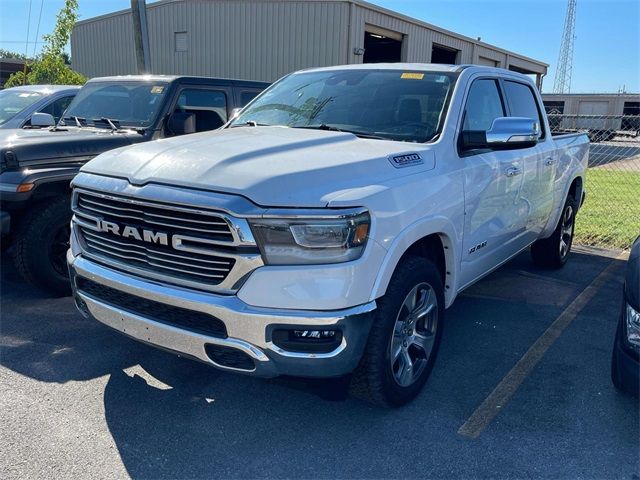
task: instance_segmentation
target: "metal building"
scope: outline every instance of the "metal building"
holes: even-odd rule
[[[345,64],[404,61],[409,62],[466,64],[470,63],[500,67],[535,76],[539,87],[547,70],[547,64],[426,23],[359,0],[161,0],[147,6],[147,15],[151,71],[155,73],[211,76],[273,81],[287,73],[303,68]],[[88,77],[136,73],[131,9],[77,22],[71,38],[73,67]]]

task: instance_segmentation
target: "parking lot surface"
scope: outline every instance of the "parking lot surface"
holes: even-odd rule
[[[417,400],[402,409],[386,410],[347,397],[333,383],[290,379],[264,380],[229,374],[137,343],[77,314],[70,298],[50,299],[21,283],[6,257],[2,257],[0,393],[0,478],[124,478],[264,478],[268,477],[311,478],[467,478],[471,477],[640,478],[638,454],[640,446],[638,401],[616,392],[609,379],[610,356],[621,299],[623,263],[616,252],[576,249],[564,269],[552,272],[535,269],[526,252],[465,292],[447,313],[443,342],[433,375]],[[526,353],[541,337],[543,348],[536,357]],[[491,393],[504,383],[510,390],[506,397]],[[472,423],[472,433],[460,427]]]

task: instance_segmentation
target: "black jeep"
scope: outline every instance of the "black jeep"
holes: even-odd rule
[[[58,124],[46,130],[7,130],[0,132],[0,185],[2,249],[10,248],[18,270],[27,281],[56,295],[64,295],[70,292],[65,256],[69,239],[70,208],[69,183],[82,165],[100,153],[122,146],[174,136],[217,129],[226,123],[233,110],[242,107],[269,85],[262,82],[194,77],[153,75],[95,78],[86,83],[69,106]]]

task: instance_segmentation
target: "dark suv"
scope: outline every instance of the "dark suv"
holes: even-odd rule
[[[58,125],[50,129],[36,130],[8,130],[0,133],[0,216],[3,249],[10,246],[18,270],[27,281],[56,295],[64,295],[70,292],[65,256],[69,239],[69,224],[71,217],[69,183],[84,163],[101,153],[118,147],[180,135],[217,129],[226,123],[234,109],[242,107],[269,85],[262,82],[195,77],[151,75],[94,78],[83,86],[67,109]]]

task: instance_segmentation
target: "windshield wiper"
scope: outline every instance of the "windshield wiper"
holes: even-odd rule
[[[324,123],[319,125],[314,125],[294,126],[291,128],[312,129],[330,131],[345,133],[350,133],[357,136],[357,137],[370,139],[389,140],[389,138],[365,132],[354,130],[340,128],[330,125]]]
[[[116,125],[115,122],[119,122],[118,120],[105,117],[99,117],[101,118],[96,118],[91,120],[95,123],[94,124],[97,122],[102,122],[107,123],[112,130],[113,131],[117,131],[121,129],[121,127]]]
[[[83,127],[82,122],[85,122],[86,124],[86,118],[82,117],[74,116],[66,116],[68,117],[64,117],[63,120],[73,120],[78,128],[82,128]]]
[[[249,126],[253,127],[260,126],[272,126],[268,124],[259,123],[252,120],[250,120],[243,123],[231,125],[231,128],[242,127]]]

